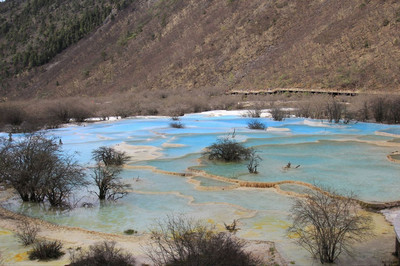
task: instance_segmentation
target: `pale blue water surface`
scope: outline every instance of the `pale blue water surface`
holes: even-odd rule
[[[400,148],[384,145],[389,142],[398,143],[395,136],[384,136],[378,133],[400,134],[400,126],[367,123],[339,124],[332,124],[325,121],[293,118],[278,122],[267,119],[260,119],[268,126],[268,130],[249,130],[246,123],[251,119],[238,116],[212,117],[200,114],[182,116],[181,121],[186,127],[182,129],[169,128],[170,118],[136,118],[88,124],[84,126],[70,126],[48,131],[46,134],[53,135],[62,139],[64,150],[70,153],[76,153],[76,159],[84,165],[91,165],[91,151],[101,146],[112,146],[123,143],[136,146],[153,146],[161,149],[161,157],[150,160],[136,160],[128,164],[132,166],[149,166],[163,171],[183,173],[189,172],[188,167],[200,169],[212,174],[235,179],[263,182],[274,182],[286,180],[301,181],[330,187],[339,191],[354,192],[364,201],[389,201],[400,200],[400,184],[399,179],[400,165],[389,161],[386,156]],[[220,225],[224,222],[230,222],[234,219],[240,219],[241,229],[239,235],[251,239],[271,240],[294,252],[303,252],[295,249],[285,235],[285,231],[289,223],[288,215],[293,198],[279,193],[274,189],[237,189],[197,190],[195,183],[185,177],[159,173],[148,169],[126,169],[121,176],[131,184],[133,191],[116,203],[100,206],[93,195],[87,197],[86,201],[96,203],[93,209],[77,208],[68,212],[45,211],[37,205],[22,204],[16,199],[6,204],[7,208],[63,225],[76,226],[104,232],[121,233],[126,229],[133,228],[141,232],[147,231],[154,221],[172,213],[184,213]],[[236,140],[249,147],[253,147],[262,159],[259,168],[259,175],[247,174],[246,162],[238,163],[230,163],[210,162],[202,158],[203,149],[215,142],[218,138],[232,136],[233,131]],[[194,177],[204,188],[230,186],[222,182],[208,179],[200,176]],[[293,185],[282,185],[282,190],[303,193],[307,189]],[[289,161],[293,166],[300,165],[297,169],[282,169]],[[81,192],[87,195],[91,193]]]

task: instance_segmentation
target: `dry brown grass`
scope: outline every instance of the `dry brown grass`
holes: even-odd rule
[[[301,117],[320,119],[330,119],[343,122],[349,122],[350,120],[389,123],[400,123],[400,96],[392,95],[382,95],[364,94],[353,97],[343,96],[315,95],[301,94],[255,95],[244,96],[230,95],[211,96],[201,91],[194,93],[189,91],[181,93],[172,90],[168,91],[133,92],[117,94],[110,97],[99,97],[95,98],[83,97],[67,98],[63,100],[30,100],[6,103],[0,103],[0,126],[4,132],[28,132],[43,128],[54,128],[63,123],[76,122],[84,122],[87,117],[98,117],[104,120],[111,116],[117,116],[123,118],[131,116],[148,115],[160,115],[176,117],[189,113],[221,109],[225,110],[244,109],[256,110],[266,109],[279,110],[283,108],[295,108],[290,112],[281,113],[285,116],[292,114]],[[332,107],[337,103],[337,112],[332,114]]]
[[[140,94],[144,91],[163,101],[164,94],[191,93],[191,99],[197,103],[197,93],[201,91],[210,96],[222,95],[227,89],[253,89],[273,87],[338,88],[370,90],[398,90],[400,85],[398,74],[400,70],[400,34],[400,1],[366,1],[362,0],[348,1],[293,1],[283,0],[271,2],[259,0],[253,1],[182,1],[165,0],[146,3],[138,0],[126,10],[119,13],[91,36],[82,40],[75,46],[59,55],[49,64],[8,81],[8,85],[0,92],[9,99],[42,97],[53,98],[81,95],[93,97],[122,93]],[[145,114],[155,113],[154,108],[141,105],[139,109]],[[192,111],[204,109],[201,103]],[[225,103],[228,108],[233,103]],[[103,52],[108,55],[102,58]]]

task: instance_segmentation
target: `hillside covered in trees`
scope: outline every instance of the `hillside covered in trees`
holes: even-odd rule
[[[282,0],[274,1],[256,0],[252,1],[234,0],[225,1],[205,0],[71,0],[17,0],[0,2],[0,66],[1,94],[4,100],[27,98],[54,98],[79,95],[98,96],[129,92],[184,90],[210,91],[220,94],[230,89],[259,89],[283,87],[353,89],[364,91],[397,91],[400,87],[400,1],[347,0],[343,1],[314,0],[298,1]]]
[[[5,88],[8,85],[3,83],[5,79],[15,76],[27,70],[46,64],[58,54],[90,33],[99,26],[103,24],[106,19],[113,19],[113,9],[119,10],[124,8],[132,1],[124,0],[103,0],[99,1],[89,0],[30,0],[26,1],[6,1],[0,3],[0,12],[1,16],[0,21],[0,81]]]

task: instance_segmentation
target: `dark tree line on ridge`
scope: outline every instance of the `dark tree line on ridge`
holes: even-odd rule
[[[118,9],[122,9],[135,0],[103,0],[99,1],[87,0],[75,0],[71,1],[59,0],[54,1],[46,0],[30,0],[25,2],[9,1],[0,4],[0,81],[30,68],[42,65],[47,63],[55,56],[90,33],[104,22],[112,13],[113,8]]]

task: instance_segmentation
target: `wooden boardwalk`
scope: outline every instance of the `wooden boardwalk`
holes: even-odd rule
[[[267,95],[287,93],[292,93],[297,94],[295,93],[316,94],[324,94],[336,96],[340,95],[347,96],[355,96],[360,94],[364,94],[369,95],[367,94],[378,95],[400,95],[400,92],[380,92],[372,91],[368,92],[356,90],[329,89],[316,89],[294,88],[275,88],[273,89],[249,90],[231,90],[226,92],[225,94],[230,95]]]

